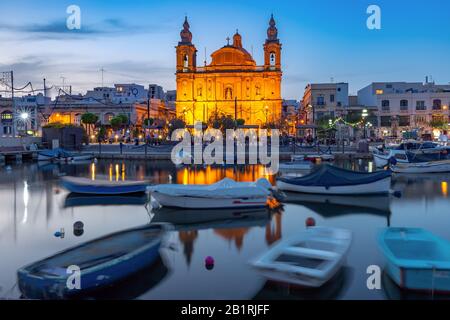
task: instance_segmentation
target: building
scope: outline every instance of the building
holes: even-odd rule
[[[106,87],[97,87],[92,90],[87,91],[84,97],[86,98],[90,98],[94,100],[100,100],[116,104],[121,103],[130,103],[141,102],[147,100],[148,94],[148,90],[144,88],[144,86],[132,83],[133,84],[115,84],[114,88]],[[152,87],[154,91],[157,92],[158,87],[162,89],[163,88],[156,85],[150,85],[150,90]],[[155,98],[158,99],[163,99],[159,98]]]
[[[303,98],[303,102],[304,110],[303,108],[304,119],[307,124],[313,125],[323,118],[334,118],[344,116],[349,103],[348,98],[348,83],[313,83],[306,86]]]
[[[46,97],[41,93],[34,95],[28,95],[14,98],[14,107],[11,98],[1,97],[0,95],[0,113],[1,117],[0,122],[0,134],[4,137],[12,137],[14,134],[14,122],[16,125],[16,135],[39,135],[41,127],[41,110],[50,103],[50,98]],[[15,113],[17,117],[13,117]]]
[[[197,50],[192,41],[192,34],[186,17],[181,34],[181,40],[176,47],[176,74],[177,88],[176,109],[177,117],[182,118],[189,126],[198,122],[207,122],[213,115],[222,114],[229,115],[236,119],[244,119],[246,125],[256,125],[261,126],[271,123],[280,123],[282,102],[281,95],[281,44],[278,38],[278,32],[272,15],[267,32],[267,38],[264,45],[264,65],[258,66],[249,52],[243,46],[242,37],[237,31],[233,38],[233,43],[228,42],[225,46],[211,54],[211,63],[202,67],[197,66]]]
[[[148,89],[148,93],[150,98],[153,99],[165,100],[165,94],[162,86],[160,86],[156,84],[150,84]]]
[[[420,134],[430,134],[439,135],[440,131],[439,127],[443,127],[449,123],[450,85],[437,85],[427,79],[425,83],[415,82],[382,82],[372,83],[358,91],[358,103],[368,107],[375,107],[378,111],[378,121],[382,136],[399,136],[403,132],[417,131]]]
[[[285,124],[284,129],[285,129],[287,134],[291,135],[295,135],[299,111],[299,107],[300,103],[296,100],[283,100],[282,103],[282,120],[283,120]]]

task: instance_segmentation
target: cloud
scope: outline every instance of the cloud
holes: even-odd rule
[[[152,25],[145,25],[141,26],[128,24],[123,20],[119,18],[108,18],[96,23],[87,24],[82,22],[80,29],[69,30],[66,25],[66,20],[57,20],[41,23],[24,24],[22,25],[0,23],[0,31],[7,32],[15,32],[31,38],[54,39],[60,39],[61,37],[72,38],[84,38],[87,36],[115,36],[119,34],[123,34],[132,32],[133,34],[151,31],[159,31],[170,28],[169,26],[164,24]]]

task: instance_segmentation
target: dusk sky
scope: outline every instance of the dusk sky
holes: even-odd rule
[[[399,0],[362,0],[268,1],[264,0],[216,1],[143,1],[80,1],[0,0],[0,71],[14,70],[17,88],[31,80],[35,88],[42,88],[42,78],[46,78],[49,85],[61,85],[63,75],[76,93],[101,85],[101,67],[105,69],[104,84],[110,86],[115,83],[161,84],[165,90],[175,89],[175,50],[185,14],[189,19],[194,43],[198,50],[198,65],[203,65],[205,46],[209,63],[211,53],[226,44],[226,36],[232,37],[237,28],[243,39],[243,46],[253,54],[257,64],[263,64],[262,49],[270,15],[274,14],[282,44],[283,98],[301,99],[306,83],[315,82],[349,82],[351,94],[372,82],[381,81],[424,81],[426,75],[431,75],[436,83],[447,84],[450,80],[450,18],[450,1],[436,0],[421,1]],[[73,3],[81,8],[81,30],[67,30],[66,25],[66,8]],[[366,9],[372,3],[381,7],[382,30],[368,30]]]

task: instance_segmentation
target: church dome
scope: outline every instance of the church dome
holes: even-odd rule
[[[212,59],[211,66],[256,66],[256,63],[251,55],[248,51],[243,48],[242,43],[242,37],[237,31],[233,38],[233,45],[228,44],[220,49],[216,51],[211,54]]]

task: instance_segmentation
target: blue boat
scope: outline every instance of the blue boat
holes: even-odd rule
[[[379,234],[378,241],[381,250],[387,260],[386,272],[399,287],[403,289],[440,294],[450,294],[450,242],[440,238],[429,232],[423,229],[415,228],[386,228]]]
[[[61,182],[64,188],[74,193],[85,194],[108,195],[133,194],[134,193],[144,193],[147,191],[147,187],[151,183],[147,181],[135,181],[129,180],[123,181],[93,180],[88,178],[80,177],[66,176],[61,178]]]
[[[68,249],[49,257],[21,268],[18,271],[18,284],[23,296],[30,299],[62,299],[74,297],[114,284],[151,265],[160,257],[159,249],[163,238],[168,228],[168,224],[151,224],[145,226],[113,233]],[[68,288],[67,283],[73,272],[68,271],[68,266],[78,266],[80,270],[80,288]]]

